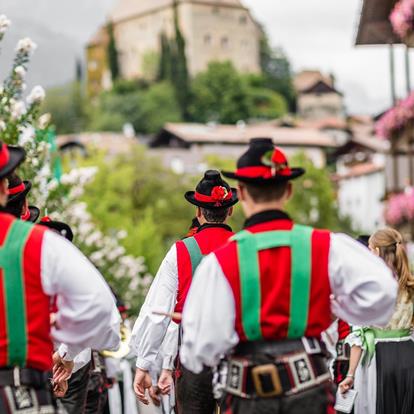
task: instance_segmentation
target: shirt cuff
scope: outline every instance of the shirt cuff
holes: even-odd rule
[[[65,344],[61,344],[59,347],[58,352],[60,357],[65,361],[73,361],[77,354],[78,353],[71,353],[67,345]]]
[[[142,370],[149,371],[152,365],[152,363],[151,362],[144,359],[138,357],[136,363],[136,367]]]
[[[170,356],[165,356],[163,359],[162,369],[169,370],[171,370],[171,372],[174,368],[174,358],[173,358]]]

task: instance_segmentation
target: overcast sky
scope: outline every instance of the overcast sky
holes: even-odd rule
[[[255,17],[265,26],[273,45],[283,47],[291,62],[294,70],[309,69],[320,69],[326,72],[332,72],[336,76],[338,88],[344,93],[349,111],[353,113],[374,113],[385,109],[390,103],[390,91],[388,53],[387,47],[354,47],[354,41],[362,0],[243,0],[245,5],[250,7]],[[72,61],[75,55],[82,56],[82,46],[101,23],[115,0],[0,0],[0,13],[7,13],[16,23],[9,36],[9,42],[15,41],[17,34],[33,36],[39,44],[38,54],[33,63],[33,81],[48,85],[52,82],[61,82],[74,73]],[[398,87],[398,92],[403,96],[404,90],[403,51],[398,49],[396,54]],[[5,53],[6,57],[8,46],[12,46],[6,43]]]

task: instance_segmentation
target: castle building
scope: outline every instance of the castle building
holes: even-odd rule
[[[186,54],[189,72],[193,76],[206,69],[210,61],[231,61],[238,71],[245,73],[260,73],[260,40],[263,32],[248,10],[239,0],[119,0],[108,19],[113,23],[115,39],[118,51],[120,71],[123,78],[130,79],[152,76],[149,72],[154,71],[154,62],[161,45],[160,39],[162,34],[171,37],[174,33],[174,4],[176,4],[180,29],[186,41]],[[106,87],[109,71],[107,61],[103,59],[109,41],[106,27],[101,27],[88,44],[87,51],[89,91],[92,95]]]

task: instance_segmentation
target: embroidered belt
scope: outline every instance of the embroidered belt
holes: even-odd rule
[[[320,347],[319,348],[297,351],[291,353],[279,355],[269,359],[269,362],[264,364],[255,364],[250,357],[232,357],[229,362],[227,382],[224,390],[230,394],[238,396],[242,398],[267,398],[287,396],[296,394],[326,382],[330,380],[330,375],[326,364],[326,360]],[[254,355],[254,358],[260,358],[260,355]]]
[[[355,331],[355,334],[360,337],[362,342],[362,346],[366,352],[362,363],[364,365],[371,362],[375,352],[375,339],[398,339],[408,337],[412,334],[410,329],[391,330],[384,330],[375,328],[371,328],[365,327],[366,328],[361,328]]]
[[[52,374],[49,372],[45,372],[29,368],[23,368],[16,367],[12,368],[8,368],[0,369],[0,387],[11,386],[15,387],[26,386],[32,387],[37,389],[44,388],[49,384]]]

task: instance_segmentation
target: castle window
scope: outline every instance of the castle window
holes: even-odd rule
[[[247,23],[247,16],[245,15],[241,15],[239,19],[239,23],[242,25],[248,24]]]
[[[210,45],[211,43],[211,36],[210,34],[206,34],[204,37],[204,44],[206,45]]]
[[[221,45],[223,48],[227,48],[229,45],[229,41],[228,37],[224,36],[226,37],[222,37],[221,41]]]

